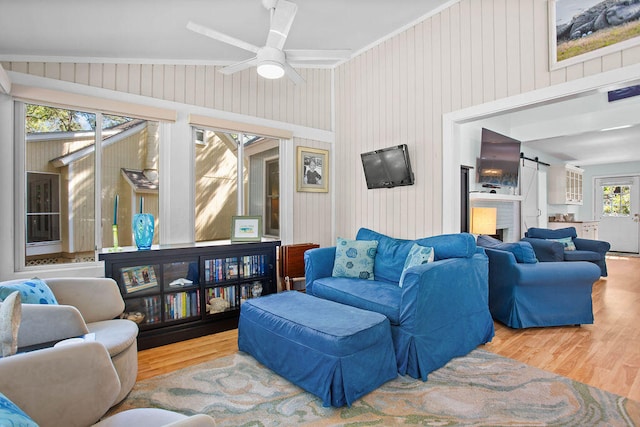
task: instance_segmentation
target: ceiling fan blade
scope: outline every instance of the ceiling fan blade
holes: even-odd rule
[[[348,49],[324,50],[315,50],[293,49],[287,49],[285,52],[287,59],[293,61],[308,61],[331,60],[349,59],[352,51]]]
[[[187,29],[208,37],[240,48],[251,52],[256,53],[260,48],[256,46],[244,41],[225,34],[199,24],[189,21],[187,24]]]
[[[278,49],[282,49],[284,45],[297,11],[297,4],[284,0],[278,0],[275,8],[272,12],[271,22],[268,37],[265,45],[271,47]]]
[[[294,84],[301,84],[305,82],[305,80],[299,75],[295,69],[285,62],[284,65],[283,63],[284,67],[285,74],[289,79],[293,81]]]
[[[219,70],[222,74],[228,75],[251,67],[257,65],[257,58],[253,56],[253,58],[227,66]]]

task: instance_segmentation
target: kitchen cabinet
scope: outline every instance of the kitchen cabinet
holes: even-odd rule
[[[549,222],[547,228],[552,229],[557,229],[569,227],[575,227],[578,237],[587,239],[598,240],[598,229],[599,221],[579,221],[571,222],[559,221],[557,222]]]
[[[550,166],[548,176],[548,203],[552,204],[583,205],[583,176],[584,170],[575,166],[565,164],[563,165],[554,165]]]

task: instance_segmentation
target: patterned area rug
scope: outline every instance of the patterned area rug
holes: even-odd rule
[[[581,426],[640,426],[640,403],[601,390],[482,350],[475,350],[467,356],[455,359],[444,367],[430,374],[427,382],[405,377],[398,377],[360,399],[349,408],[324,408],[320,400],[267,369],[243,352],[137,383],[130,394],[112,413],[136,407],[162,407],[187,414],[206,413],[214,417],[218,426],[362,426],[425,425],[448,426],[456,425],[473,426],[522,425]]]

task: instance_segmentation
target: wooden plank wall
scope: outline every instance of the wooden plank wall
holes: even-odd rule
[[[450,7],[376,46],[337,68],[335,76],[336,112],[335,172],[336,176],[336,233],[340,236],[353,236],[359,227],[368,227],[393,236],[409,238],[438,234],[442,228],[442,217],[451,214],[442,210],[442,116],[446,113],[592,75],[640,62],[640,46],[549,72],[547,0],[461,0]],[[416,181],[414,186],[389,189],[366,190],[359,153],[402,143],[408,144]],[[459,193],[458,187],[446,190]]]
[[[326,130],[331,130],[331,69],[297,69],[307,83],[296,86],[287,79],[271,80],[259,78],[254,68],[227,76],[218,72],[219,66],[142,64],[51,63],[31,62],[2,62],[5,70],[18,72],[155,98],[289,123]]]
[[[23,73],[165,100],[284,122],[307,127],[330,131],[332,126],[331,113],[331,69],[297,69],[306,82],[302,85],[295,85],[286,79],[269,81],[258,77],[254,68],[227,77],[216,70],[220,67],[210,66],[182,65],[64,63],[18,62],[2,62],[5,70]],[[331,198],[327,195],[294,192],[294,217],[296,222],[293,242],[322,241],[328,244],[332,241],[331,236],[320,233],[331,233]],[[322,216],[321,224],[330,224],[321,230],[313,226],[301,225],[307,217],[314,218]],[[305,146],[330,149],[330,145],[315,141],[303,140]]]
[[[332,202],[331,193],[337,189],[331,188],[332,184],[331,178],[329,178],[329,193],[305,192],[300,192],[294,191],[294,199],[293,208],[294,216],[293,233],[296,243],[304,242],[317,243],[323,246],[330,246],[336,244],[332,237]],[[295,145],[318,149],[331,150],[330,144],[299,138],[294,138]],[[329,165],[329,175],[335,174],[335,169],[330,154]],[[281,185],[290,185],[297,186],[295,180],[291,183],[281,183]],[[338,187],[342,185],[339,181],[335,181],[335,186]],[[297,176],[297,167],[295,171],[295,176]]]

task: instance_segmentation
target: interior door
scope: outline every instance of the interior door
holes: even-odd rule
[[[531,227],[546,227],[547,223],[546,210],[547,203],[546,180],[546,171],[539,170],[539,165],[533,162],[523,160],[521,170],[521,181],[520,181],[522,200],[521,219],[521,231],[523,235]]]
[[[277,158],[272,160],[268,160],[265,165],[266,173],[266,189],[265,212],[266,213],[265,230],[266,234],[271,235],[278,236],[280,227],[279,220],[279,159]]]
[[[599,240],[609,241],[612,251],[621,252],[638,253],[640,244],[640,176],[628,176],[626,177],[605,177],[596,179],[594,187],[594,218],[599,219]]]

